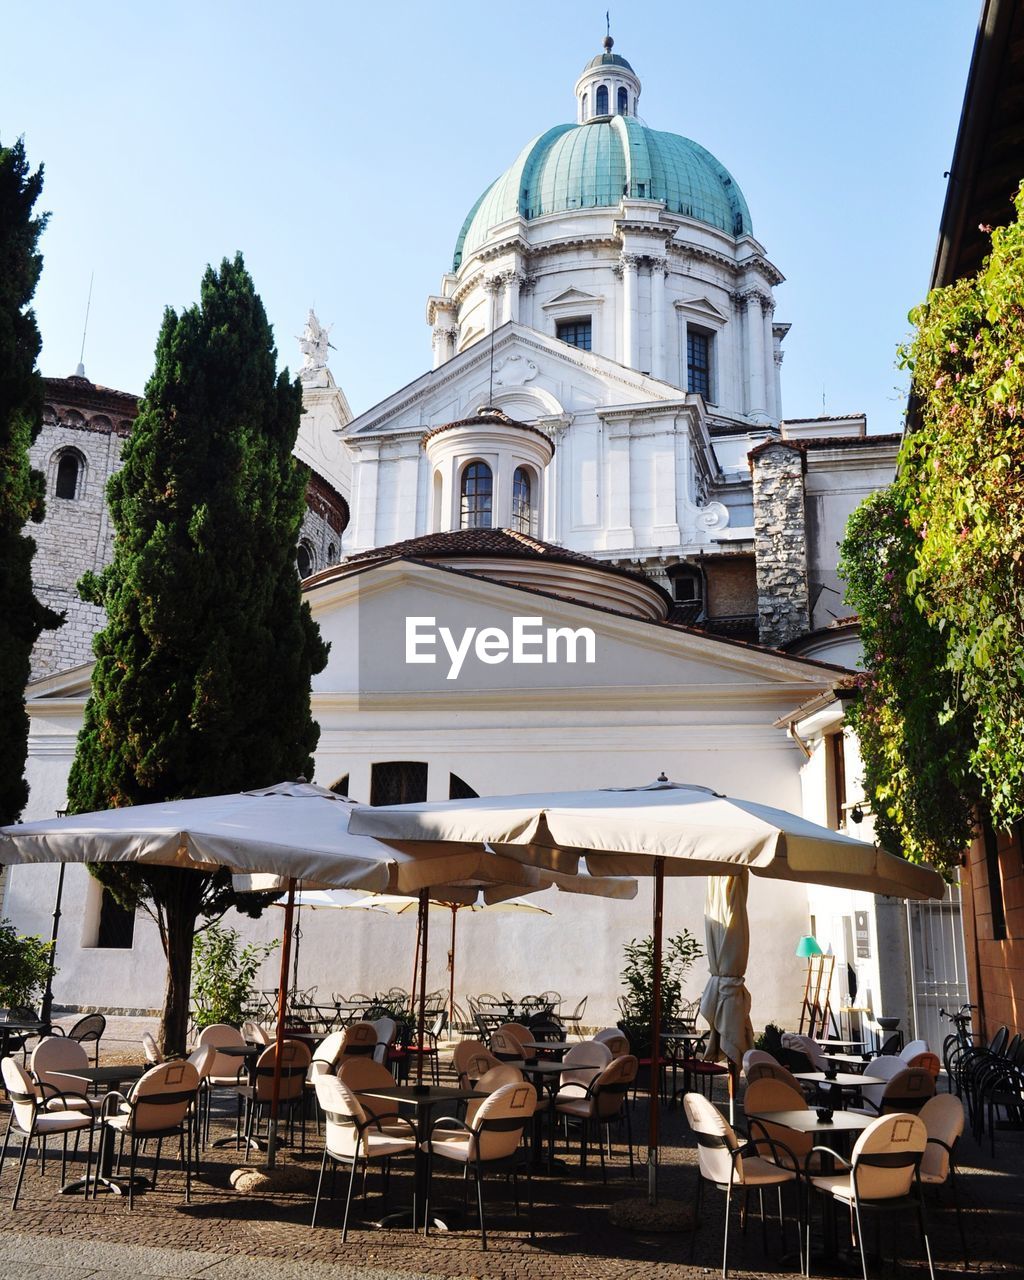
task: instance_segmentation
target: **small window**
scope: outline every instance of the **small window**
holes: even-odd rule
[[[687,328],[687,385],[689,392],[700,394],[706,401],[711,402],[713,398],[711,392],[711,335],[701,331]]]
[[[625,87],[620,87],[617,92],[617,113],[623,115],[628,115],[628,92]]]
[[[585,121],[588,117],[588,107],[589,95],[584,92],[582,99],[582,119]]]
[[[673,598],[680,603],[700,603],[703,597],[701,573],[697,568],[683,567],[672,574]]]
[[[473,462],[466,467],[462,474],[461,495],[461,527],[465,529],[470,528],[492,528],[492,503],[493,479],[490,467],[482,462]]]
[[[595,98],[595,109],[596,115],[601,116],[608,114],[608,88],[603,85],[597,88]]]
[[[336,794],[345,797],[349,797],[350,775],[345,774],[330,785],[330,790]]]
[[[371,806],[424,802],[427,796],[427,763],[415,761],[390,761],[371,764]]]
[[[592,322],[590,318],[558,322],[556,329],[556,336],[559,340],[583,350],[592,350]]]
[[[135,917],[135,912],[125,908],[118,903],[107,889],[103,887],[101,902],[96,946],[100,948],[113,949],[131,949],[133,945]]]
[[[55,489],[55,496],[60,499],[74,500],[78,495],[81,467],[81,459],[76,452],[69,450],[61,454],[57,469]]]
[[[512,528],[516,531],[527,534],[532,533],[531,477],[529,472],[524,467],[520,467],[515,470],[513,480],[512,505]]]
[[[296,563],[300,578],[306,578],[313,572],[315,565],[314,554],[311,545],[304,541],[298,545],[296,552]]]
[[[336,563],[337,557],[337,551],[336,544],[329,542],[327,552],[328,564],[332,564]]]

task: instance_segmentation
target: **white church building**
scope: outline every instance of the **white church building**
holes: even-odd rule
[[[775,319],[775,291],[784,279],[756,238],[742,190],[727,168],[695,142],[640,121],[641,79],[608,39],[575,82],[575,123],[558,124],[530,142],[469,210],[427,313],[433,359],[420,377],[354,418],[326,365],[326,344],[306,362],[303,460],[341,500],[349,522],[340,537],[303,535],[298,557],[308,600],[331,648],[327,669],[314,679],[313,708],[321,727],[315,778],[368,803],[641,783],[667,776],[786,808],[843,829],[860,796],[856,744],[843,732],[841,708],[858,652],[836,572],[837,545],[851,510],[892,477],[898,438],[868,434],[864,417],[786,419],[780,371],[788,325]],[[476,991],[558,990],[569,1000],[590,996],[588,1021],[615,1021],[623,943],[650,932],[650,889],[643,884],[634,903],[545,895],[552,916],[470,917],[460,931],[457,1000]],[[816,895],[799,886],[759,881],[751,889],[753,1022],[796,1024],[804,974],[794,948],[811,923],[852,967],[875,1012],[905,1013],[906,991],[880,982],[879,950],[903,973],[900,929],[875,934],[874,900],[863,894]],[[121,1008],[158,1007],[164,969],[155,928],[140,914],[130,933],[110,927],[112,912],[98,884],[76,867],[68,871],[55,993],[58,1004]],[[302,920],[301,985],[343,994],[409,985],[413,925],[363,912],[317,912]],[[60,810],[91,673],[80,658],[51,666],[30,688],[29,820]],[[3,909],[22,929],[47,933],[56,868],[13,868]],[[703,878],[669,886],[665,926],[702,935]],[[261,921],[230,920],[249,937],[276,937],[280,913],[269,909]],[[850,920],[866,911],[870,938],[853,949]],[[445,986],[443,945],[430,966],[431,986]],[[705,973],[698,964],[686,995],[698,995]],[[870,819],[849,832],[869,836]]]

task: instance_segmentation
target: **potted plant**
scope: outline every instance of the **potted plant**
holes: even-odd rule
[[[625,965],[620,977],[627,992],[618,1000],[622,1016],[618,1024],[628,1037],[634,1054],[642,1059],[651,1057],[651,1023],[653,1011],[654,967],[654,939],[649,936],[641,940],[632,939],[624,947]],[[687,928],[664,940],[662,954],[661,995],[661,1019],[664,1026],[676,1017],[681,998],[684,979],[695,961],[703,956],[703,947]]]

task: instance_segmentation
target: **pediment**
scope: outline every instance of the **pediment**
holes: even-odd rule
[[[696,296],[679,300],[674,303],[677,310],[684,311],[693,314],[702,315],[719,323],[726,323],[729,318],[727,314],[705,296]]]
[[[385,437],[417,438],[433,427],[473,414],[490,399],[504,407],[500,398],[515,397],[512,416],[527,413],[526,399],[537,402],[536,413],[547,416],[588,412],[596,406],[678,403],[679,389],[596,353],[579,350],[527,326],[509,322],[497,332],[493,350],[490,341],[480,341],[436,369],[427,372],[353,420],[340,437],[355,448],[364,440],[373,445]],[[507,381],[502,385],[490,376],[492,358],[494,370]],[[588,297],[576,289],[576,297]]]
[[[603,297],[595,295],[575,287],[569,287],[561,293],[542,305],[542,310],[549,311],[561,309],[567,306],[584,305],[591,307],[601,305],[604,301]]]

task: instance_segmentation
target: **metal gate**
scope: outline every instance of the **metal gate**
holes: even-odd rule
[[[913,1035],[926,1041],[938,1053],[951,1025],[939,1017],[940,1008],[953,1011],[969,999],[962,922],[960,886],[948,886],[946,897],[940,902],[907,902],[907,923],[910,951]]]

